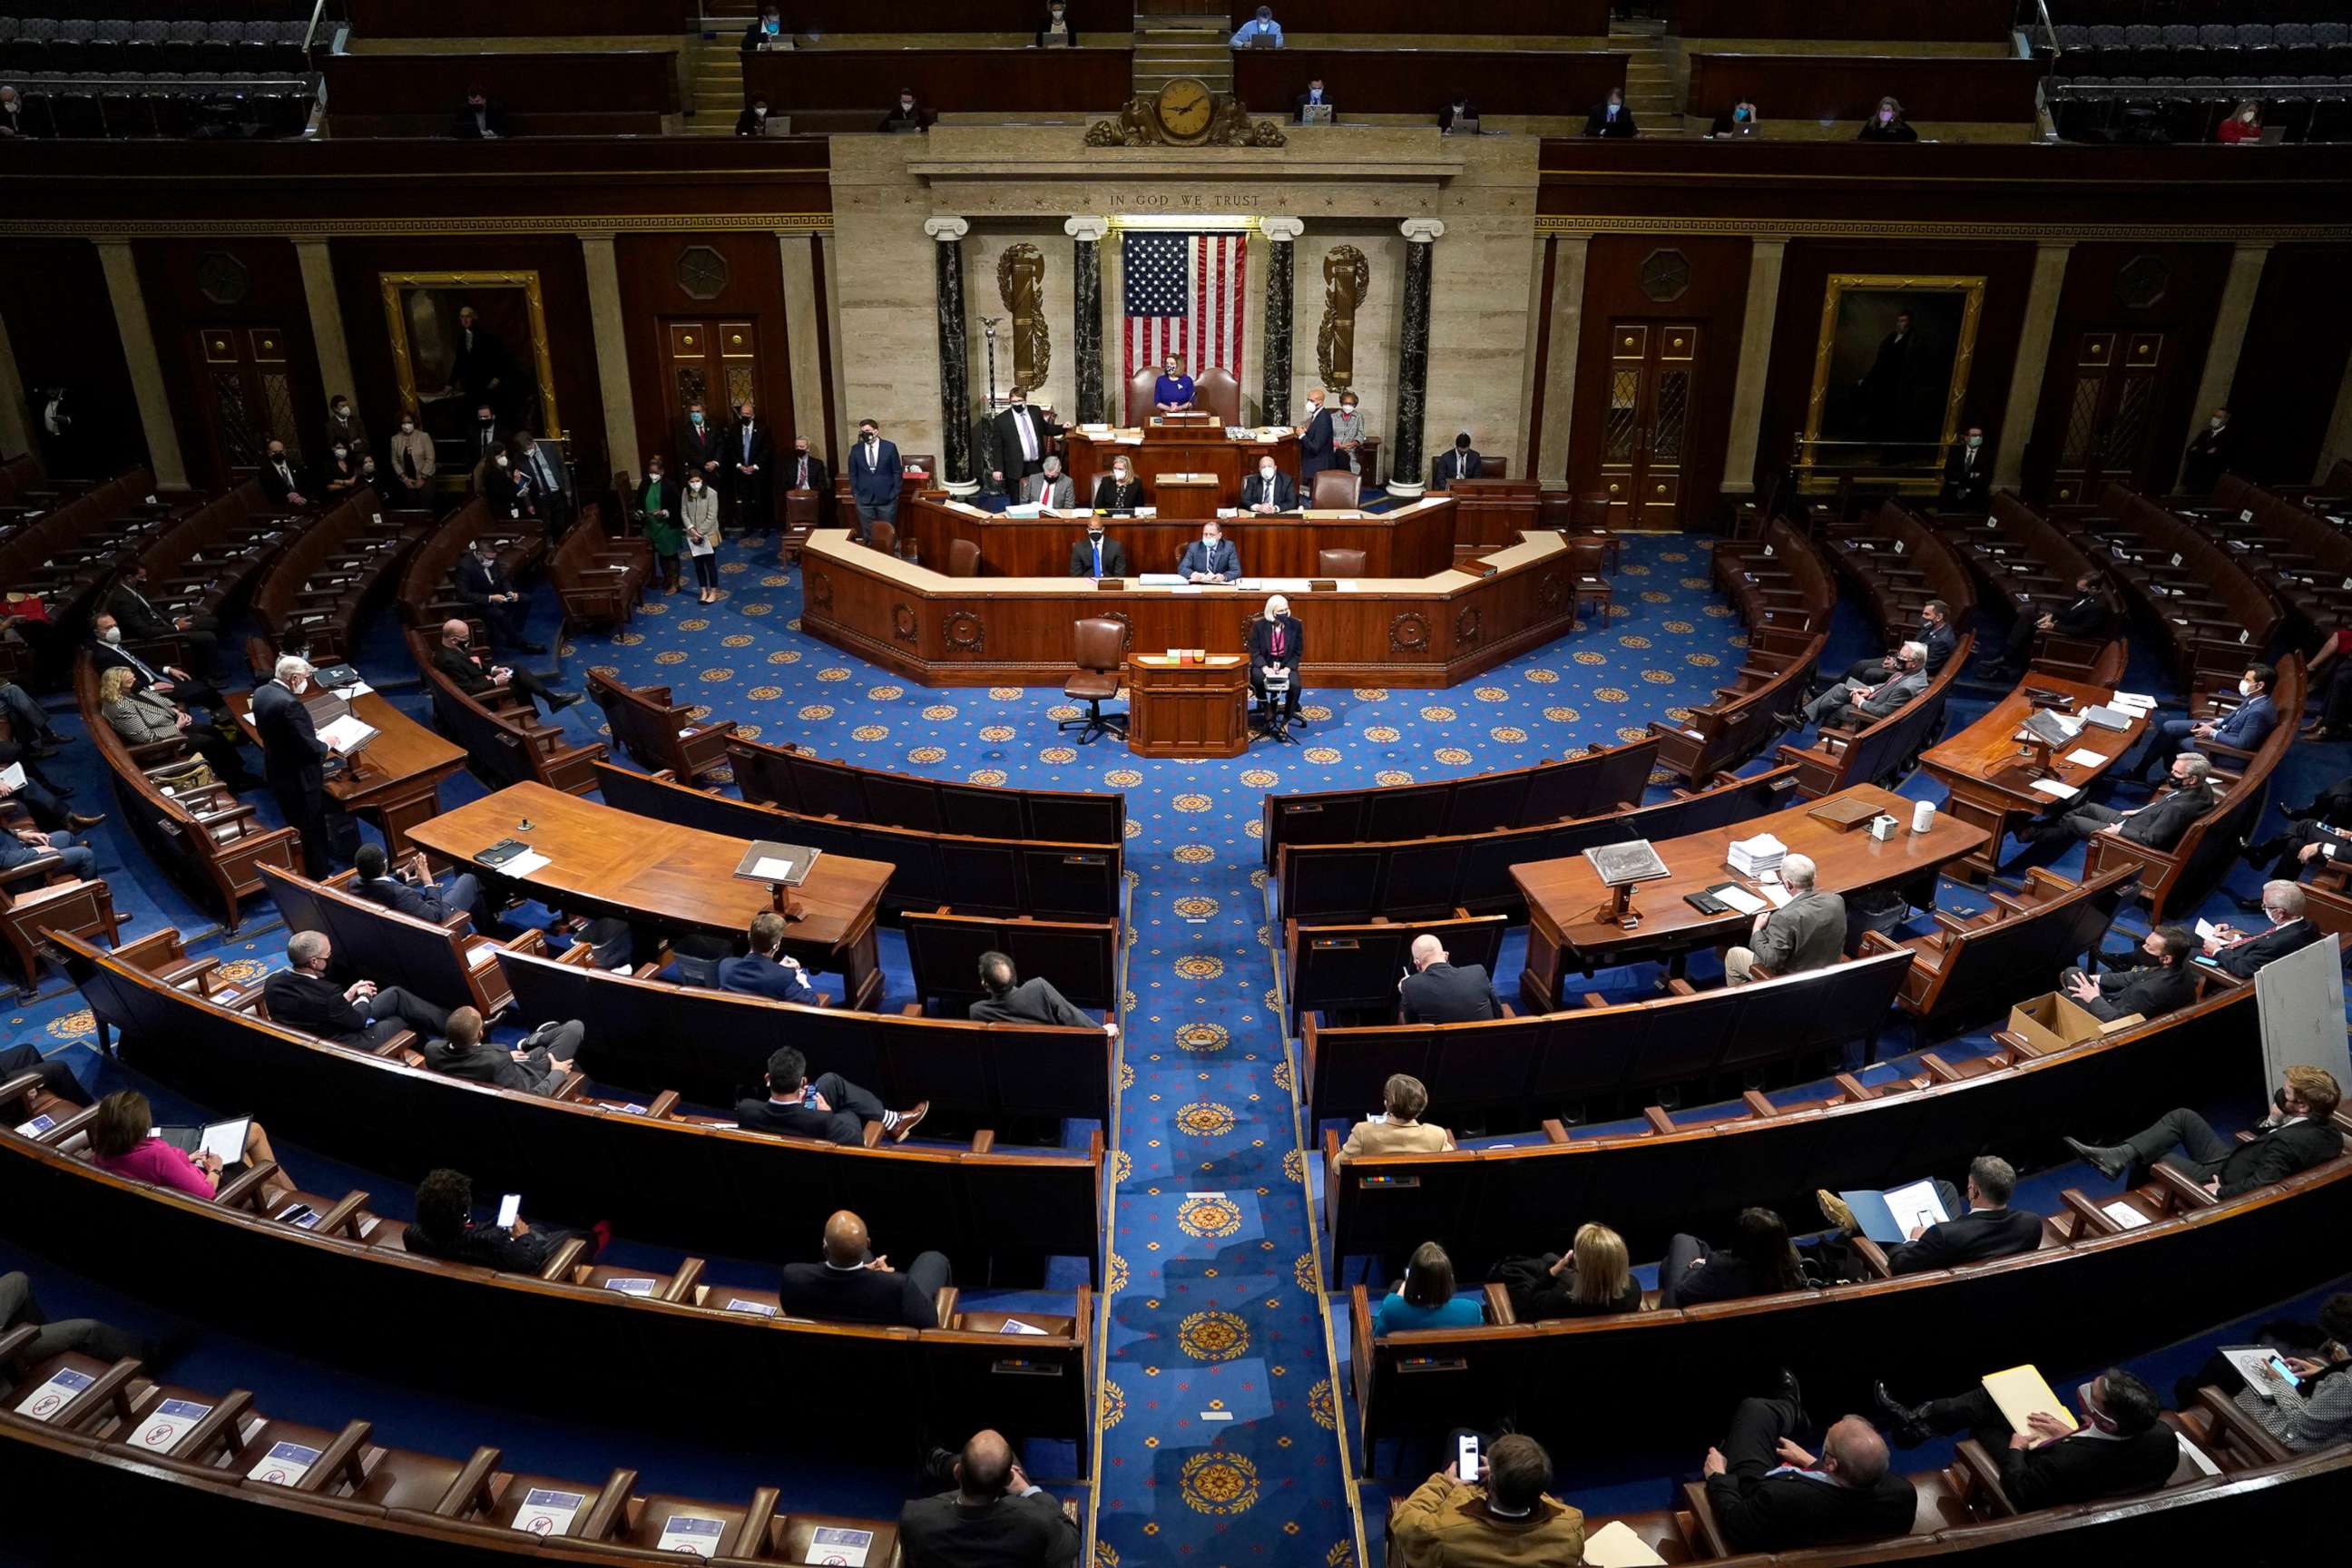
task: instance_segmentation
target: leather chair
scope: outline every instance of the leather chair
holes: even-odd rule
[[[1101,702],[1115,697],[1118,691],[1127,628],[1121,622],[1105,617],[1086,617],[1076,622],[1075,636],[1076,671],[1065,682],[1065,697],[1087,701],[1090,712],[1083,719],[1062,720],[1057,729],[1080,728],[1079,743],[1090,743],[1098,734],[1125,734],[1127,717],[1103,714]]]
[[[1366,552],[1359,549],[1320,549],[1318,553],[1318,576],[1340,578],[1357,578],[1365,575],[1367,564]]]
[[[980,574],[981,551],[976,542],[959,539],[950,542],[948,560],[948,574],[953,577],[977,577]]]
[[[895,524],[886,520],[877,519],[867,522],[867,543],[873,548],[893,555],[898,554],[898,534]]]
[[[1322,470],[1315,475],[1309,504],[1313,510],[1350,510],[1358,507],[1361,487],[1360,475],[1344,468]]]
[[[1230,426],[1241,424],[1241,402],[1239,386],[1232,373],[1223,367],[1213,366],[1200,373],[1195,379],[1195,407],[1214,413],[1223,425]]]

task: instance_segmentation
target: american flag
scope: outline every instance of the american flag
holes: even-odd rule
[[[1123,236],[1124,363],[1128,379],[1142,368],[1161,363],[1171,351],[1182,357],[1187,374],[1195,376],[1213,365],[1239,374],[1243,330],[1246,235],[1235,233],[1204,234],[1131,233]]]

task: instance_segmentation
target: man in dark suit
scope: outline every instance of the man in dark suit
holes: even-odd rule
[[[273,506],[299,509],[310,507],[310,481],[301,466],[290,458],[282,440],[271,438],[266,449],[265,461],[256,477]]]
[[[2269,664],[2257,662],[2247,666],[2238,685],[2239,705],[2216,720],[2203,721],[2187,719],[2164,721],[2156,728],[2149,748],[2149,757],[2140,772],[2160,775],[2168,770],[2171,758],[2185,749],[2195,750],[2199,742],[2210,742],[2236,750],[2251,752],[2260,747],[2280,718],[2269,691],[2276,672]]]
[[[1298,95],[1295,100],[1294,121],[1304,124],[1307,121],[1308,109],[1325,107],[1329,101],[1326,94],[1323,78],[1311,78],[1306,91]]]
[[[342,1045],[373,1047],[405,1027],[428,1039],[446,1036],[449,1016],[444,1009],[399,987],[381,988],[364,978],[340,989],[325,977],[332,957],[331,940],[321,931],[299,931],[289,938],[285,950],[291,967],[270,974],[264,983],[264,1000],[271,1021]]]
[[[1070,558],[1070,576],[1125,578],[1129,574],[1128,558],[1121,542],[1108,536],[1100,518],[1090,519],[1086,537],[1073,543]]]
[[[1727,1542],[1736,1552],[1775,1552],[1906,1534],[1916,1513],[1917,1495],[1908,1479],[1890,1473],[1887,1445],[1870,1422],[1849,1414],[1829,1427],[1818,1458],[1792,1440],[1810,1426],[1792,1376],[1784,1373],[1780,1396],[1741,1400],[1722,1450],[1710,1448],[1702,1467],[1706,1491]]]
[[[995,465],[991,471],[992,483],[1008,493],[1019,493],[1021,480],[1041,472],[1053,441],[1064,434],[1065,427],[1052,420],[1045,411],[1028,405],[1024,389],[1017,385],[1011,389],[1007,408],[992,417],[991,428]]]
[[[450,378],[477,405],[488,405],[502,420],[511,417],[515,410],[514,364],[500,337],[481,323],[477,311],[468,304],[461,306],[458,313],[459,331],[453,355]]]
[[[2306,870],[2333,864],[2352,865],[2352,776],[2346,777],[2320,791],[2306,807],[2282,810],[2287,825],[2271,837],[2248,844],[2242,858],[2252,866],[2272,861],[2269,880],[2298,880]],[[2237,897],[2234,901],[2250,913],[2261,908],[2260,898]]]
[[[776,473],[777,480],[785,491],[806,490],[814,494],[820,523],[830,515],[833,495],[832,477],[824,461],[812,451],[808,437],[795,437],[793,453],[783,459]]]
[[[771,525],[770,471],[773,458],[773,441],[765,425],[756,417],[754,405],[748,401],[738,405],[736,422],[729,433],[724,452],[724,470],[737,527],[743,531],[762,531]]]
[[[766,1067],[767,1099],[739,1100],[734,1110],[738,1124],[747,1130],[775,1132],[845,1145],[861,1144],[866,1123],[880,1122],[885,1135],[895,1142],[903,1142],[928,1112],[928,1100],[902,1111],[887,1110],[874,1095],[835,1073],[825,1073],[812,1082],[806,1077],[806,1058],[799,1049],[784,1046],[771,1055]]]
[[[1845,955],[1847,912],[1843,896],[1816,889],[1817,865],[1811,858],[1801,854],[1789,854],[1780,867],[1781,882],[1792,896],[1785,905],[1759,911],[1754,918],[1748,944],[1729,948],[1725,956],[1726,984],[1734,986],[1752,983],[1759,964],[1777,977],[1823,968],[1842,962]]]
[[[1458,91],[1450,103],[1439,111],[1437,122],[1441,132],[1451,132],[1459,125],[1465,131],[1475,130],[1480,117],[1477,106]]]
[[[2096,804],[2080,804],[2058,816],[2040,818],[2017,831],[2024,843],[2036,844],[2069,836],[2084,840],[2103,833],[2155,849],[2171,849],[2192,823],[2210,811],[2217,801],[2211,786],[2211,762],[2199,753],[2185,752],[2174,757],[2169,776],[2174,787],[2143,806],[2126,811]]]
[[[1438,937],[1429,932],[1415,937],[1410,952],[1413,972],[1401,979],[1399,985],[1401,1019],[1407,1024],[1440,1024],[1496,1019],[1502,1016],[1501,1005],[1487,971],[1481,965],[1454,966]]]
[[[466,694],[478,697],[498,689],[512,689],[545,704],[551,716],[582,700],[581,692],[551,689],[531,671],[494,664],[470,646],[470,626],[464,620],[453,619],[444,623],[441,642],[433,654],[433,666],[451,679]]]
[[[129,640],[144,641],[177,638],[194,668],[211,672],[216,658],[218,621],[209,615],[168,614],[157,608],[147,596],[148,571],[135,556],[127,561],[116,585],[108,597],[106,606]]]
[[[858,439],[852,448],[848,464],[856,517],[855,535],[861,543],[867,538],[867,524],[877,520],[896,523],[902,490],[904,466],[895,444],[879,438],[877,423],[871,418],[860,421]]]
[[[568,467],[561,452],[537,438],[532,431],[525,428],[515,433],[514,467],[530,481],[541,516],[544,518],[551,535],[566,530],[574,508],[573,488]]]
[[[509,456],[509,433],[502,424],[497,409],[487,400],[478,400],[472,432],[466,437],[474,445],[469,463],[470,485],[477,493],[487,493],[488,473],[500,456]]]
[[[319,738],[312,717],[300,699],[311,689],[312,667],[298,656],[280,657],[273,679],[256,688],[252,700],[252,715],[263,752],[265,776],[286,820],[299,833],[307,874],[316,879],[331,875],[333,865],[325,806],[323,763],[333,753]]]
[[[1930,679],[1925,668],[1928,651],[1924,642],[1907,641],[1898,647],[1892,668],[1863,679],[1849,677],[1808,701],[1799,711],[1804,723],[1819,727],[1835,719],[1858,727],[1892,714],[1927,690]],[[1798,724],[1798,714],[1790,714],[1781,721],[1791,728]]]
[[[744,30],[739,51],[747,56],[770,48],[792,44],[793,35],[784,28],[779,8],[773,5],[765,7],[761,16],[752,20]]]
[[[681,483],[688,473],[701,472],[707,483],[715,488],[720,483],[723,437],[709,419],[700,401],[688,404],[686,415],[676,425],[673,439]]]
[[[824,1257],[822,1262],[785,1264],[780,1275],[779,1296],[784,1313],[822,1321],[929,1329],[940,1327],[934,1301],[939,1292],[953,1282],[947,1257],[936,1251],[920,1252],[903,1271],[891,1268],[887,1257],[872,1254],[866,1223],[853,1212],[842,1209],[829,1217],[824,1231]]]
[[[1932,1225],[1909,1227],[1906,1241],[1887,1250],[1890,1273],[1898,1276],[1995,1259],[2032,1251],[2040,1244],[2043,1218],[2032,1211],[2011,1209],[2007,1205],[2015,1187],[2016,1173],[2008,1161],[1993,1156],[1980,1156],[1970,1163],[1966,1190],[1967,1213],[1954,1214],[1962,1194],[1939,1177],[1933,1183],[1939,1200],[1951,1218]]]
[[[970,1005],[967,1016],[974,1021],[1042,1024],[1061,1026],[1100,1029],[1114,1038],[1118,1033],[1117,1023],[1099,1023],[1067,1001],[1051,982],[1040,976],[1021,982],[1011,958],[1003,952],[985,952],[978,962],[979,977],[986,996]]]
[[[445,885],[434,881],[421,853],[395,868],[383,847],[373,842],[362,844],[354,854],[355,877],[351,889],[362,899],[408,917],[440,924],[462,910],[469,916],[475,934],[492,936],[499,930],[494,907],[484,897],[481,880],[472,872],[459,872]]]
[[[498,541],[486,534],[477,538],[471,550],[459,561],[455,573],[457,595],[482,618],[497,644],[531,654],[545,653],[546,646],[528,640],[523,635],[529,609],[520,592],[509,577],[499,559]]]
[[[1982,426],[1969,426],[1961,444],[1948,458],[1939,502],[1944,509],[1977,512],[1985,510],[1989,505],[1991,473],[1990,453],[1985,448]]]
[[[1074,1568],[1084,1542],[1080,1530],[1052,1497],[1029,1480],[1002,1435],[991,1429],[976,1433],[950,1461],[944,1479],[953,1479],[954,1489],[906,1502],[898,1524],[898,1537],[907,1564],[964,1568]]]
[[[2112,1367],[2081,1389],[2082,1422],[2074,1427],[2043,1411],[2033,1413],[2025,1432],[2013,1431],[1990,1395],[1980,1385],[1962,1394],[1905,1407],[1879,1383],[1874,1393],[1879,1406],[1896,1425],[1895,1442],[1909,1448],[1937,1436],[1967,1432],[1999,1458],[2003,1493],[2019,1512],[2158,1489],[2179,1463],[2179,1445],[2172,1428],[2158,1419],[2160,1400],[2152,1387],[2127,1371]]]
[[[1612,86],[1603,102],[1594,105],[1589,112],[1583,133],[1588,137],[1629,138],[1637,134],[1637,128],[1630,110],[1625,107],[1623,90]]]
[[[813,985],[800,963],[782,952],[787,923],[782,916],[771,910],[755,915],[748,929],[748,953],[721,960],[717,969],[719,990],[761,996],[769,999],[814,1006],[830,1005],[829,998]]]
[[[1269,514],[1297,510],[1299,504],[1298,489],[1295,481],[1280,470],[1274,458],[1269,454],[1261,456],[1256,470],[1244,478],[1240,495],[1240,508],[1248,513]]]
[[[478,1009],[463,1005],[449,1012],[445,1036],[426,1041],[420,1052],[428,1068],[447,1076],[544,1097],[552,1095],[570,1071],[585,1032],[577,1020],[542,1025],[517,1048],[502,1049],[483,1042],[484,1020]]]
[[[2133,1186],[2146,1181],[2147,1169],[2161,1160],[2200,1182],[2210,1194],[2223,1200],[2286,1178],[2336,1156],[2343,1150],[2344,1138],[2330,1121],[2341,1100],[2341,1089],[2331,1073],[2314,1066],[2297,1065],[2285,1068],[2272,1114],[2255,1127],[2252,1140],[2242,1142],[2220,1135],[2197,1111],[2178,1108],[2119,1145],[2101,1146],[2064,1138],[2070,1149],[2110,1179],[2126,1175]]]
[[[1333,454],[1333,418],[1326,405],[1326,390],[1318,384],[1307,392],[1307,417],[1299,426],[1300,447],[1300,487],[1310,493],[1314,476],[1324,469],[1337,466]]]
[[[1253,695],[1261,704],[1268,699],[1270,672],[1278,672],[1287,679],[1283,695],[1282,728],[1297,721],[1303,686],[1302,664],[1304,649],[1303,626],[1291,613],[1286,596],[1276,595],[1268,598],[1263,615],[1250,623],[1246,640]]]
[[[1924,670],[1930,678],[1938,673],[1956,647],[1957,639],[1948,605],[1939,599],[1927,601],[1921,608],[1920,631],[1915,639],[1926,651]],[[1899,647],[1895,652],[1858,661],[1848,668],[1844,678],[1847,682],[1871,685],[1885,680],[1899,665]]]
[[[2002,651],[1981,670],[1986,679],[1997,678],[2025,666],[2032,640],[2039,632],[2069,638],[2086,639],[2102,634],[2112,616],[2112,607],[2103,589],[2095,568],[2079,574],[2074,586],[2074,595],[2067,603],[2046,612],[2021,609],[2011,624]]]
[[[2193,436],[2184,452],[2179,487],[2180,492],[2193,496],[2210,495],[2222,473],[2233,468],[2239,459],[2240,441],[2226,406],[2213,409],[2207,428]]]
[[[1916,381],[1929,358],[1909,311],[1897,311],[1893,329],[1881,339],[1870,368],[1860,380],[1859,388],[1867,427],[1872,440],[1885,441],[1898,437],[1906,428]]]
[[[925,132],[931,119],[930,113],[919,107],[911,88],[902,89],[896,102],[877,124],[877,131],[887,132],[897,131]]]
[[[2266,964],[2322,939],[2325,934],[2305,913],[2308,901],[2302,887],[2292,880],[2268,881],[2262,889],[2262,913],[2272,922],[2269,930],[2249,936],[2224,923],[2204,945],[2204,952],[2224,972],[2242,979],[2250,979]]]
[[[2062,976],[2062,987],[2072,998],[2102,1021],[2111,1021],[2134,1015],[2151,1020],[2194,1001],[2195,981],[2187,965],[2198,944],[2191,930],[2176,924],[2157,927],[2127,955],[2102,954],[2105,970],[2095,977],[2074,968]]]
[[[452,134],[458,139],[499,139],[509,134],[507,114],[502,103],[489,98],[485,89],[478,82],[467,86],[464,103],[455,121]]]
[[[1436,458],[1433,465],[1432,488],[1435,490],[1447,490],[1456,479],[1480,478],[1482,457],[1473,447],[1471,435],[1465,431],[1457,434],[1452,448]]]
[[[1177,571],[1186,581],[1195,583],[1232,583],[1243,574],[1234,546],[1223,538],[1221,524],[1213,518],[1203,522],[1201,538],[1188,544],[1180,560]]]

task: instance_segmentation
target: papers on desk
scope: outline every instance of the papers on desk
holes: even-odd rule
[[[1077,427],[1080,432],[1091,435],[1102,435],[1109,433],[1113,426],[1107,423],[1081,423]]]
[[[1045,509],[1042,502],[1026,502],[1008,505],[1003,515],[1008,518],[1022,519],[1037,519],[1043,517]]]
[[[495,956],[497,950],[496,943],[485,942],[469,949],[467,954],[468,967],[480,967],[489,963]]]
[[[638,1298],[650,1298],[656,1291],[657,1280],[648,1277],[625,1277],[608,1279],[603,1287],[608,1290]]]
[[[841,1568],[864,1568],[873,1540],[873,1532],[869,1531],[819,1525],[814,1530],[804,1563],[835,1565]]]
[[[1764,898],[1776,909],[1781,908],[1791,902],[1794,895],[1783,885],[1777,882],[1765,882],[1760,885]]]
[[[1768,833],[1729,844],[1727,850],[1727,858],[1731,869],[1742,875],[1753,877],[1765,870],[1777,870],[1787,853],[1786,846],[1775,837]]]
[[[2137,710],[2144,713],[2153,710],[2157,705],[2156,699],[2150,695],[2128,692],[2118,689],[2110,694],[2109,705],[2117,709]]]
[[[1614,1521],[1585,1537],[1583,1546],[1583,1562],[1591,1568],[1649,1568],[1653,1565],[1663,1565],[1666,1561],[1640,1539],[1623,1521]]]
[[[214,1408],[210,1404],[167,1398],[162,1402],[131,1437],[130,1446],[135,1450],[165,1453],[199,1421]]]
[[[499,868],[505,875],[515,877],[526,876],[551,864],[549,857],[535,850],[527,849],[505,861]]]
[[[2085,749],[2078,749],[2068,753],[2064,760],[2071,763],[2088,768],[2095,768],[2103,766],[2111,760],[2107,755]]]
[[[16,1413],[46,1422],[53,1419],[82,1391],[96,1382],[95,1375],[61,1367],[16,1407]]]
[[[20,1136],[37,1138],[53,1129],[57,1124],[55,1116],[43,1114],[16,1127],[14,1131]]]
[[[1000,1331],[1010,1334],[1045,1336],[1048,1331],[1009,1317],[1003,1323]]]
[[[1172,586],[1181,584],[1186,581],[1181,574],[1173,573],[1144,573],[1138,575],[1137,581],[1143,586]]]
[[[349,686],[332,688],[333,694],[347,701],[360,696],[373,693],[374,689],[362,679]]]
[[[1140,446],[1142,439],[1140,432],[1130,434],[1122,434],[1113,437],[1113,444],[1124,446]]]
[[[1171,586],[1171,592],[1178,594],[1197,595],[1205,592],[1206,584],[1180,582]]]
[[[707,1559],[718,1555],[722,1546],[725,1520],[688,1515],[673,1515],[666,1522],[655,1549],[660,1552],[697,1555]]]
[[[1984,1375],[1980,1382],[2015,1433],[2030,1433],[2029,1417],[2036,1413],[2053,1415],[2071,1431],[2079,1426],[2036,1367],[2028,1364]]]
[[[585,1502],[584,1494],[549,1489],[530,1489],[512,1523],[512,1528],[542,1537],[558,1537],[566,1535],[574,1518]]]
[[[318,730],[320,740],[346,756],[359,752],[379,734],[379,731],[353,715],[347,713]]]
[[[779,1308],[775,1305],[738,1298],[731,1298],[726,1302],[723,1310],[765,1317],[778,1316]]]
[[[1727,905],[1739,913],[1751,916],[1763,910],[1768,907],[1766,900],[1734,884],[1727,884],[1707,889],[1711,896]]]
[[[2086,723],[2106,730],[2119,731],[2128,730],[2144,710],[2125,710],[2102,705],[2089,708],[2083,716]]]
[[[298,1484],[321,1456],[321,1450],[294,1442],[278,1442],[247,1473],[247,1479],[290,1487]]]
[[[1236,585],[1242,591],[1255,593],[1306,593],[1309,591],[1309,578],[1251,578],[1245,577],[1239,580]]]
[[[2061,802],[2074,799],[2082,793],[2078,787],[2055,780],[2034,780],[2030,786],[2032,791],[2044,795]]]
[[[2127,1231],[2147,1226],[2150,1222],[2147,1216],[2131,1204],[2118,1201],[2102,1206],[2101,1212],[2124,1230]]]

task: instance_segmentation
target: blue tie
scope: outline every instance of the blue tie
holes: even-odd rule
[[[1094,557],[1094,574],[1098,580],[1103,574],[1101,545],[1099,540],[1093,542]]]

